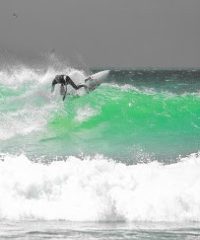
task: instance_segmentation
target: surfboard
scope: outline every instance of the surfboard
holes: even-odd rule
[[[95,88],[105,81],[105,80],[108,76],[110,72],[110,70],[103,70],[105,71],[101,71],[91,75],[86,79],[85,78],[85,83],[87,86],[90,92],[91,91],[95,89]]]

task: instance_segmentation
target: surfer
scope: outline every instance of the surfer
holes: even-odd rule
[[[56,75],[53,81],[52,82],[52,87],[51,92],[53,92],[56,84],[61,84],[60,89],[60,94],[63,95],[63,101],[64,101],[66,96],[67,90],[67,85],[70,84],[73,88],[77,90],[83,87],[86,89],[87,89],[87,86],[83,84],[79,85],[76,85],[68,75]]]

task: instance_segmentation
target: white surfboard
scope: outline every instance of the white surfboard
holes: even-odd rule
[[[85,84],[86,84],[90,92],[91,91],[95,89],[95,88],[105,81],[106,78],[108,77],[110,70],[103,70],[105,71],[101,71],[91,75],[85,80]]]

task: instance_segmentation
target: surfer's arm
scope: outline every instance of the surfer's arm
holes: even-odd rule
[[[55,78],[52,82],[51,88],[51,92],[53,92],[55,88],[55,86],[57,83],[57,82]]]
[[[52,93],[54,91],[55,87],[56,84],[61,83],[59,75],[57,75],[52,82],[52,86],[51,91]]]

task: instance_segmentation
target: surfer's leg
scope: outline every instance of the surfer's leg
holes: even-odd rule
[[[86,89],[87,89],[87,86],[83,84],[79,85],[78,84],[77,89],[79,89],[83,87]]]
[[[64,90],[65,88],[65,91],[63,95],[63,100],[64,102],[67,92],[67,86],[65,86]]]
[[[63,96],[63,100],[64,102],[66,95],[66,91],[65,94]]]
[[[91,77],[87,77],[89,78],[85,79],[85,83],[86,82],[90,80],[92,80],[92,78]]]
[[[87,86],[83,84],[79,85],[77,85],[71,80],[69,80],[69,84],[75,89],[77,90],[83,87],[86,89],[87,89]]]
[[[66,89],[64,88],[66,88],[64,84],[61,84],[60,89],[60,95],[64,95],[66,91]]]

